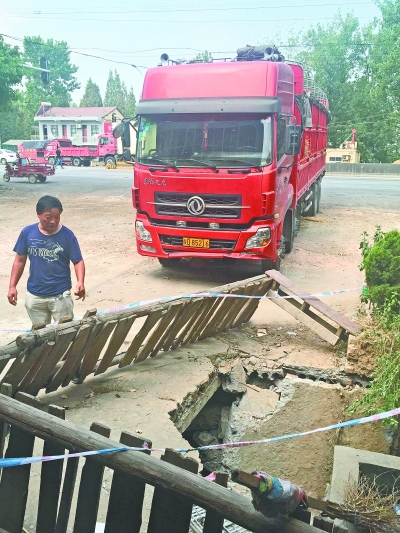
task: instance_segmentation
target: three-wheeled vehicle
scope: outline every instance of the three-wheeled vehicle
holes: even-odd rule
[[[38,163],[31,163],[28,158],[18,158],[18,161],[14,164],[7,163],[3,178],[5,182],[9,182],[11,177],[22,178],[27,177],[30,183],[34,184],[38,181],[45,182],[48,176],[55,174],[55,170],[54,165]]]

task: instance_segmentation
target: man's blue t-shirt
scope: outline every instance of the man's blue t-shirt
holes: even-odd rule
[[[27,286],[28,291],[37,296],[55,296],[61,294],[65,291],[71,289],[72,284],[70,270],[70,261],[75,264],[81,261],[82,257],[78,242],[73,232],[64,226],[56,233],[51,235],[46,235],[40,232],[37,223],[25,227],[21,232],[14,249],[17,254],[29,256],[30,264],[30,271]]]

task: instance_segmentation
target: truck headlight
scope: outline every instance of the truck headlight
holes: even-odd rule
[[[152,242],[152,238],[150,232],[146,230],[142,222],[138,221],[136,221],[136,236],[138,240]]]
[[[257,230],[256,234],[248,239],[245,246],[245,249],[252,248],[261,247],[267,245],[270,240],[271,235],[271,231],[270,228],[262,228]]]

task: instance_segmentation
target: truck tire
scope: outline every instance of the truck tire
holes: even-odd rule
[[[30,174],[28,177],[28,179],[29,183],[34,184],[38,183],[37,182],[37,178],[35,174]]]
[[[318,213],[318,207],[319,209],[318,202],[318,185],[316,181],[311,187],[312,194],[311,199],[312,204],[307,213],[308,216],[313,217]]]
[[[3,176],[3,180],[6,182],[9,182],[10,181],[10,177],[8,173],[5,173]]]
[[[48,162],[49,164],[54,165],[55,163],[55,158],[53,157],[49,157]]]
[[[322,178],[317,181],[318,187],[318,213],[320,210],[321,199],[322,189]]]
[[[279,271],[280,269],[281,263],[281,259],[279,256],[276,261],[274,261],[270,259],[266,259],[261,261],[261,274],[265,274],[266,271],[271,270],[273,269]]]
[[[158,258],[159,263],[160,263],[163,268],[173,268],[177,266],[180,262],[180,258]]]
[[[285,216],[283,228],[283,233],[285,241],[284,240],[285,252],[289,254],[292,250],[294,245],[295,231],[295,218],[293,210],[289,209]]]
[[[295,229],[294,234],[296,238],[301,228],[301,201],[300,199],[296,208],[295,215]]]
[[[47,177],[42,175],[37,175],[37,179],[42,183],[46,182]]]
[[[2,165],[6,165],[7,162],[5,158],[2,158],[0,161],[0,162]]]
[[[89,160],[84,160],[83,162],[83,166],[85,167],[89,167],[91,163],[91,161]]]
[[[116,165],[116,161],[114,157],[112,156],[106,156],[105,161],[104,159],[105,165],[106,166],[112,166]]]
[[[76,167],[77,167],[81,166],[82,162],[80,158],[78,157],[74,157],[72,160],[72,165]]]

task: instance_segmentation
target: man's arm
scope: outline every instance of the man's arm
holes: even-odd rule
[[[86,296],[84,284],[85,272],[85,265],[83,259],[82,260],[75,264],[74,265],[77,281],[76,290],[75,288],[74,294],[76,295],[76,299],[82,299],[82,301],[84,301]]]
[[[17,304],[17,299],[18,293],[16,288],[24,270],[27,259],[27,255],[21,255],[17,253],[13,264],[10,279],[10,283],[8,295],[8,300],[10,304],[16,306]]]

